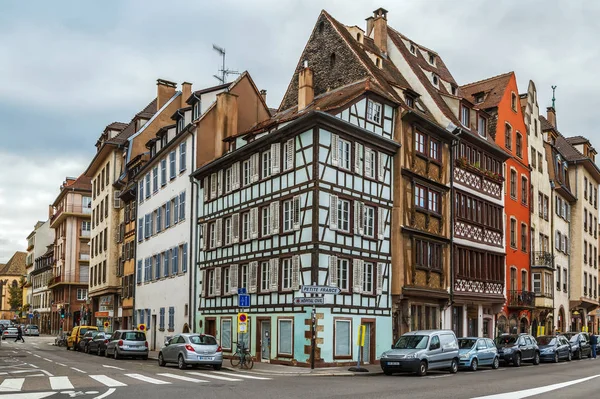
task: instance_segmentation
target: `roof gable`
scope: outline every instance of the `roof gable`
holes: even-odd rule
[[[487,109],[497,107],[504,96],[507,87],[511,79],[514,75],[514,72],[509,72],[504,74],[495,76],[490,78],[475,82],[469,83],[460,87],[460,91],[461,95],[472,103],[483,109]],[[476,101],[481,94],[483,97],[483,101]]]

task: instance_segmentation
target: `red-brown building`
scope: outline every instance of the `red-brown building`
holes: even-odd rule
[[[480,108],[492,115],[490,131],[493,135],[496,143],[512,156],[504,163],[505,184],[504,188],[506,259],[506,304],[497,319],[497,333],[510,332],[529,332],[532,313],[535,303],[535,296],[530,287],[530,241],[529,237],[530,225],[530,174],[528,158],[527,132],[520,105],[516,78],[514,72],[504,74],[462,86],[461,90],[464,97]],[[545,210],[546,217],[550,216],[549,198],[543,196],[539,199],[541,208]]]

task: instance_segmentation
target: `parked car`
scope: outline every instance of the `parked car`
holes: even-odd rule
[[[496,338],[495,342],[501,362],[507,364],[512,363],[513,366],[520,367],[523,362],[531,362],[535,365],[539,365],[540,361],[540,352],[535,338],[527,334],[504,334]]]
[[[479,366],[490,366],[494,369],[499,368],[499,358],[497,349],[493,341],[487,338],[468,337],[458,339],[460,359],[459,357],[459,368],[467,368],[472,371],[476,371]]]
[[[67,350],[71,349],[78,350],[79,346],[78,345],[80,341],[83,337],[87,331],[92,330],[98,331],[98,328],[95,326],[75,326],[72,330],[70,334],[67,339],[67,347],[66,345]]]
[[[149,350],[145,332],[133,330],[116,330],[108,340],[105,351],[105,357],[113,356],[116,359],[126,356],[133,357],[138,357],[144,360],[147,360]]]
[[[38,326],[36,325],[27,325],[23,330],[23,334],[29,336],[38,336],[40,335]]]
[[[568,338],[571,345],[571,351],[573,359],[581,359],[586,356],[590,358],[592,357],[591,352],[591,346],[589,342],[589,335],[586,333],[582,333],[571,332],[562,334],[567,338]]]
[[[177,363],[180,369],[186,369],[188,365],[207,365],[211,366],[216,370],[220,370],[222,366],[223,358],[222,348],[218,343],[214,336],[203,334],[194,334],[190,333],[176,335],[159,351],[158,360],[159,366],[165,366],[166,363]]]
[[[557,363],[562,359],[569,361],[571,361],[572,356],[570,344],[566,337],[559,335],[551,336],[550,334],[545,336],[538,336],[536,338],[540,352],[540,357],[541,361],[551,361]]]
[[[448,370],[452,373],[456,373],[458,369],[459,355],[457,338],[452,330],[424,330],[409,332],[400,337],[390,350],[383,353],[380,360],[380,365],[385,375],[391,375],[395,372],[407,371],[414,372],[420,376],[426,375],[428,370],[440,369],[444,370]]]
[[[102,332],[98,332],[93,338],[93,339],[88,342],[87,349],[88,347],[87,353],[91,354],[95,353],[99,356],[105,355],[106,345],[111,335],[108,333]]]
[[[16,338],[18,335],[18,329],[15,327],[9,327],[5,329],[4,330],[2,334],[2,340],[4,340],[7,338]]]
[[[88,353],[89,349],[88,346],[89,342],[100,332],[97,330],[88,330],[82,337],[78,344],[77,350],[83,352]]]

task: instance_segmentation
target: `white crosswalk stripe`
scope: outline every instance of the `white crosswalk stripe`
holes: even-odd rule
[[[6,378],[0,385],[0,392],[11,392],[20,391],[23,384],[25,380],[25,378]]]
[[[91,378],[95,380],[108,387],[116,387],[127,386],[127,384],[118,381],[105,375],[90,375]]]
[[[51,388],[53,390],[73,389],[74,388],[70,381],[68,377],[64,376],[60,376],[62,377],[49,377]]]
[[[208,382],[208,381],[180,375],[168,373],[159,373],[158,376],[167,377],[184,381],[191,382]]]
[[[212,374],[195,372],[187,372],[187,374],[195,375],[203,377],[210,378],[227,381],[232,381],[230,382],[237,381],[242,381],[242,379],[235,378],[231,378]]]
[[[153,384],[161,385],[162,384],[172,384],[169,382],[160,380],[140,374],[134,374],[136,373],[132,374],[125,374],[125,376]]]
[[[212,373],[222,374],[224,375],[242,378],[245,379],[267,380],[271,380],[271,378],[265,377],[260,377],[252,375],[245,374],[239,373],[233,374],[235,373],[228,373],[220,371],[213,371]]]

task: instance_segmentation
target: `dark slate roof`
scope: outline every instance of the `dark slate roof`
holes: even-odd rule
[[[539,116],[540,123],[540,127],[542,131],[554,130],[557,131],[555,127],[542,115]]]
[[[11,276],[24,275],[26,271],[26,261],[27,253],[25,252],[17,251],[11,258],[0,270],[0,276],[4,276],[8,275]]]
[[[507,73],[479,81],[460,86],[460,91],[461,95],[472,103],[477,105],[479,108],[486,109],[497,107],[503,96],[507,85],[512,77],[513,72]],[[475,95],[479,93],[484,93],[484,102],[476,104],[475,99]]]
[[[122,130],[126,127],[127,127],[127,123],[119,122],[113,122],[106,127],[106,129],[117,130],[121,131]]]
[[[556,139],[555,146],[565,158],[569,161],[581,161],[589,158],[585,156],[580,152],[571,144],[568,141],[565,137],[559,134]]]
[[[566,139],[570,144],[575,145],[586,143],[590,142],[589,141],[588,139],[582,136],[575,136],[571,137],[567,137]]]
[[[136,114],[136,117],[140,117],[143,118],[148,119],[152,118],[157,111],[157,98],[156,98],[150,102],[143,110]]]

